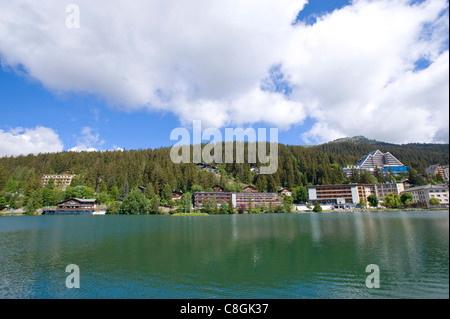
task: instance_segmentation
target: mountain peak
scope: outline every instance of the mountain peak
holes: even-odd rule
[[[363,143],[375,145],[375,144],[380,145],[380,144],[385,145],[391,144],[389,143],[383,142],[372,139],[369,139],[363,136],[355,136],[353,137],[348,137],[340,138],[330,142],[328,143]]]

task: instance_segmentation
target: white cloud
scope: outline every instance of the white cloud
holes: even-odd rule
[[[335,12],[322,18],[315,26],[300,29],[296,36],[298,40],[291,43],[291,55],[285,61],[284,65],[296,86],[293,93],[294,99],[301,100],[309,111],[310,116],[319,122],[302,137],[318,142],[327,141],[338,136],[364,135],[369,137],[392,142],[448,142],[448,137],[443,139],[442,131],[448,131],[449,80],[448,49],[442,53],[442,41],[448,38],[448,12],[439,17],[440,11],[448,5],[443,1],[428,1],[416,6],[409,6],[407,1],[355,1],[354,5]],[[430,67],[417,73],[413,71],[415,62],[421,57],[427,57],[432,63]],[[433,24],[428,29],[429,34],[424,38],[423,27],[428,24]],[[447,35],[443,31],[447,26]],[[299,60],[298,55],[304,58]]]
[[[124,151],[124,148],[118,147],[120,146],[113,145],[113,149],[112,147],[111,151],[122,151],[120,152]]]
[[[69,151],[80,152],[85,151],[89,152],[93,152],[98,151],[98,147],[101,147],[105,142],[106,141],[100,139],[99,133],[94,130],[93,128],[88,127],[84,127],[81,132],[81,134],[77,139],[77,145],[69,149]]]
[[[7,156],[15,156],[32,154],[47,153],[59,152],[63,150],[63,145],[59,138],[58,134],[56,132],[49,128],[38,126],[34,128],[21,128],[21,127],[10,129],[6,131],[0,129],[0,157]]]
[[[231,0],[227,1],[191,0],[154,1],[136,0],[131,4],[119,0],[99,1],[77,0],[80,11],[80,29],[66,29],[65,4],[57,0],[38,2],[30,0],[1,1],[2,6],[0,13],[0,54],[2,63],[14,67],[22,64],[29,74],[54,92],[88,92],[104,98],[114,107],[129,111],[141,109],[172,111],[185,123],[200,119],[208,126],[238,125],[264,122],[283,128],[304,122],[308,116],[318,122],[302,137],[312,141],[324,141],[336,136],[361,135],[393,142],[416,142],[447,141],[448,123],[442,115],[448,115],[449,83],[448,48],[442,49],[442,42],[448,39],[448,3],[444,0],[430,0],[411,6],[409,0],[355,0],[352,4],[318,19],[312,27],[301,24],[290,25],[307,0]],[[281,65],[281,70],[292,85],[292,93],[289,98],[275,92],[261,91],[260,86],[273,65]],[[415,61],[422,57],[432,61],[431,67],[419,72],[412,72]],[[96,142],[81,140],[76,149],[98,149]]]

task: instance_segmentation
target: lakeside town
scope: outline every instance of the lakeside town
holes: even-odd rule
[[[46,174],[41,177],[42,199],[36,199],[35,207],[12,207],[10,198],[0,197],[0,212],[1,216],[24,215],[84,214],[93,215],[118,214],[146,214],[150,213],[184,215],[275,213],[338,211],[344,210],[409,208],[420,209],[449,209],[449,165],[434,164],[425,169],[426,175],[421,176],[422,185],[416,185],[407,178],[410,169],[389,152],[382,153],[379,149],[361,157],[356,165],[343,167],[342,172],[349,181],[353,175],[368,173],[372,176],[395,177],[382,183],[360,183],[312,185],[293,187],[279,187],[276,192],[261,192],[253,185],[237,184],[229,184],[225,186],[215,185],[204,190],[200,185],[194,185],[188,193],[181,190],[173,190],[167,184],[160,198],[155,194],[155,190],[150,187],[139,186],[120,195],[117,186],[108,193],[104,191],[97,192],[84,185],[73,186],[75,175],[69,170],[62,174]],[[198,163],[196,168],[214,174],[219,174],[218,169],[209,164]],[[55,192],[64,198],[56,202]],[[252,167],[252,171],[258,174],[258,167]]]

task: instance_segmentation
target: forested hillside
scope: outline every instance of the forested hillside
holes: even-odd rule
[[[262,191],[273,191],[282,186],[292,187],[310,184],[333,184],[349,182],[343,176],[341,168],[347,165],[353,165],[364,155],[377,149],[383,152],[389,151],[406,165],[421,173],[430,165],[438,163],[443,165],[449,162],[449,144],[420,144],[394,145],[383,143],[379,145],[360,142],[343,142],[325,144],[311,147],[279,145],[279,164],[277,172],[271,175],[258,175],[250,169],[254,164],[218,164],[219,174],[214,174],[197,168],[196,164],[174,164],[170,159],[170,148],[121,151],[89,152],[69,152],[0,158],[0,190],[7,191],[22,190],[39,187],[42,174],[62,173],[69,169],[78,176],[73,182],[74,185],[86,185],[98,191],[102,189],[111,190],[115,185],[120,189],[127,185],[129,189],[139,186],[151,185],[159,195],[167,184],[174,190],[189,190],[194,185],[200,185],[205,189],[216,184],[224,186],[231,181],[238,183],[253,184]]]

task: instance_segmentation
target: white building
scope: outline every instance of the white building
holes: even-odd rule
[[[43,175],[41,181],[43,186],[47,185],[50,179],[53,179],[55,186],[60,187],[62,190],[66,190],[68,186],[70,186],[71,183],[74,176],[75,175],[63,174],[53,174],[51,175]]]
[[[430,205],[430,198],[437,198],[440,202],[441,205],[449,206],[449,186],[446,184],[442,184],[440,185],[428,185],[420,186],[409,188],[401,193],[410,193],[413,197],[412,204],[421,204],[419,203],[425,204],[428,208]]]

